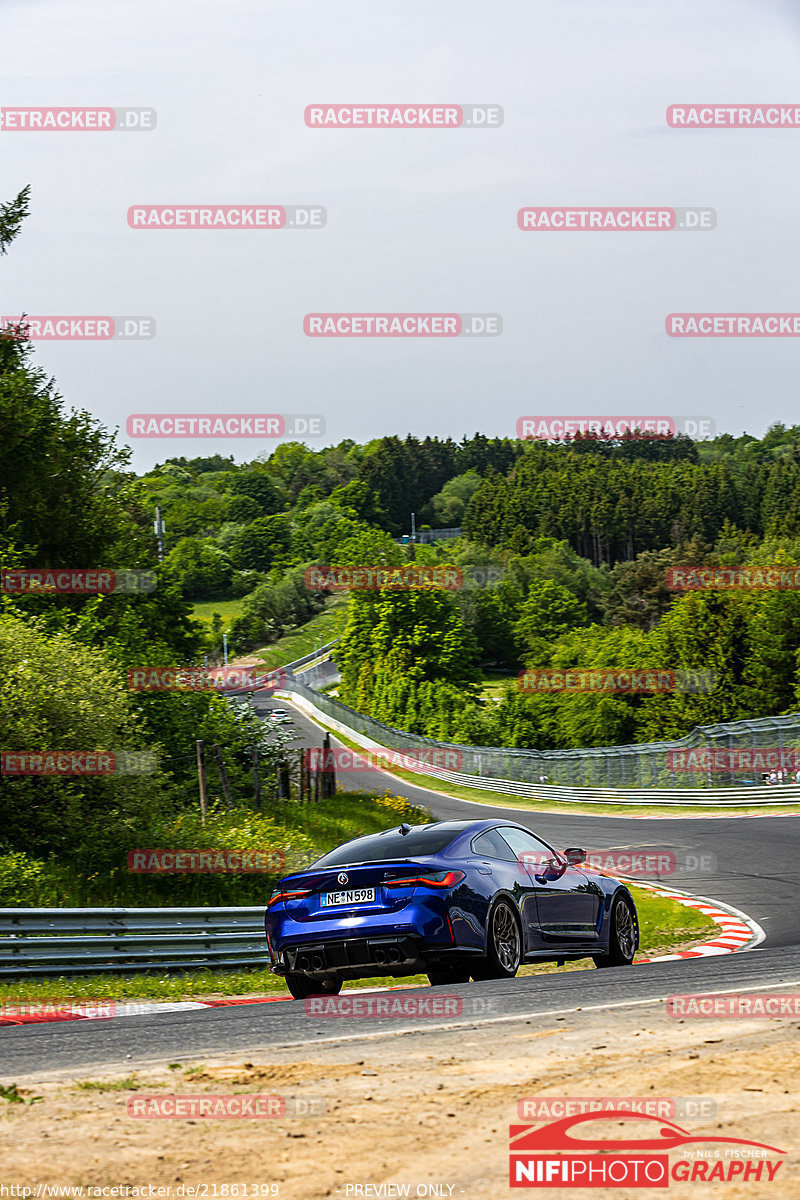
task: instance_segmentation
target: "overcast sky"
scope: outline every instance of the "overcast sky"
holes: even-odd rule
[[[36,355],[68,402],[123,430],[134,412],[322,413],[328,434],[309,445],[387,435],[513,435],[518,417],[531,414],[696,414],[712,416],[720,431],[762,433],[772,421],[800,422],[797,401],[798,338],[670,338],[663,324],[669,312],[800,312],[797,197],[800,180],[800,130],[669,129],[666,107],[683,102],[800,104],[799,3],[791,0],[509,0],[499,4],[461,0],[341,1],[189,0],[0,0],[4,106],[150,106],[159,114],[155,132],[0,132],[0,199],[32,186],[32,214],[0,267],[0,314],[152,316],[156,338],[129,342],[37,342]],[[488,129],[309,129],[303,122],[308,103],[383,102],[497,103],[505,110],[503,127]],[[537,205],[711,206],[719,220],[714,232],[520,232],[517,209]],[[306,312],[499,312],[505,327],[495,338],[309,338],[302,330]],[[322,204],[328,225],[322,230],[133,230],[126,225],[129,205],[206,204]],[[244,461],[271,447],[265,440],[131,440],[139,470],[172,455],[222,452]]]

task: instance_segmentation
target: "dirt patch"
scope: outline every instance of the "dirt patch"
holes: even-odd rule
[[[164,1196],[204,1196],[177,1187],[248,1184],[257,1188],[239,1196],[276,1195],[285,1200],[397,1196],[380,1185],[408,1186],[407,1195],[495,1200],[508,1193],[509,1125],[532,1123],[517,1108],[524,1098],[648,1097],[652,1100],[709,1100],[700,1116],[677,1113],[670,1118],[697,1137],[736,1137],[763,1142],[788,1152],[773,1182],[672,1183],[666,1194],[679,1199],[719,1194],[732,1198],[788,1200],[800,1194],[800,1057],[796,1052],[798,1025],[790,1020],[673,1020],[657,1005],[602,1012],[577,1012],[562,1020],[546,1017],[421,1034],[396,1034],[368,1041],[318,1046],[297,1061],[286,1048],[252,1061],[216,1059],[187,1074],[188,1065],[137,1072],[134,1090],[88,1092],[67,1081],[17,1080],[21,1087],[44,1098],[34,1105],[4,1104],[0,1110],[0,1177],[4,1183],[102,1186],[151,1184],[172,1187]],[[278,1094],[294,1101],[325,1101],[323,1115],[262,1120],[136,1120],[128,1116],[127,1100],[152,1088],[154,1095]],[[596,1200],[621,1200],[620,1190],[594,1189]],[[537,1193],[562,1200],[566,1191],[539,1187]]]
[[[244,1086],[263,1084],[293,1086],[308,1082],[325,1080],[329,1079],[329,1068],[320,1062],[299,1062],[288,1064],[269,1064],[257,1065],[246,1063],[240,1069],[220,1066],[193,1072],[189,1078],[193,1084],[199,1082],[224,1082]],[[337,1074],[340,1078],[349,1075],[360,1073],[361,1064],[343,1063],[337,1067]]]

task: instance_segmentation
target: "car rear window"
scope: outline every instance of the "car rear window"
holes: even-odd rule
[[[459,823],[442,822],[424,826],[415,826],[406,834],[402,834],[396,829],[354,840],[330,852],[311,865],[313,869],[324,867],[380,861],[384,859],[404,859],[415,856],[436,854],[445,848],[466,826]]]

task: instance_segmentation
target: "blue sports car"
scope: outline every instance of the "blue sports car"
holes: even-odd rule
[[[581,865],[586,853],[574,847],[561,854],[526,828],[504,819],[449,821],[413,826],[407,824],[353,840],[322,856],[306,870],[284,877],[268,901],[265,924],[272,970],[283,977],[295,999],[321,993],[338,994],[344,979],[425,973],[433,985],[513,977],[522,963],[592,957],[598,967],[630,965],[638,946],[638,919],[633,899],[624,884]]]

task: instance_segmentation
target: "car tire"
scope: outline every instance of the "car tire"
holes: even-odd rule
[[[342,980],[332,975],[315,979],[299,973],[290,973],[285,976],[286,986],[294,999],[304,999],[311,996],[328,995],[338,995],[342,986]]]
[[[522,958],[522,937],[519,917],[512,903],[508,899],[500,898],[491,908],[487,924],[487,954],[485,959],[471,967],[472,978],[478,980],[512,978],[517,974]]]
[[[620,896],[615,899],[610,916],[609,948],[607,953],[593,956],[593,960],[597,968],[632,965],[638,944],[636,916],[630,901],[625,896]]]
[[[470,972],[467,968],[445,967],[441,968],[428,970],[427,974],[431,986],[442,986],[469,983],[470,978]]]

